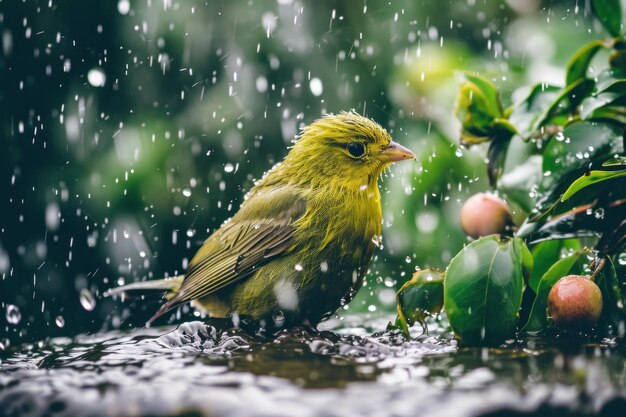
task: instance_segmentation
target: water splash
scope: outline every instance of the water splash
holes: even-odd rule
[[[246,333],[225,321],[187,322],[178,327],[139,329],[132,332],[109,332],[69,339],[61,338],[13,349],[0,356],[0,410],[10,415],[27,406],[31,415],[53,414],[58,415],[178,415],[183,412],[221,416],[279,415],[283,416],[326,415],[332,416],[373,415],[417,416],[438,413],[448,416],[480,415],[488,410],[512,410],[523,414],[557,409],[565,401],[573,411],[586,409],[584,398],[596,398],[595,409],[599,410],[626,395],[626,382],[610,368],[621,369],[622,356],[606,354],[616,347],[609,341],[574,353],[570,348],[568,356],[545,344],[545,339],[512,340],[502,349],[460,349],[446,335],[448,330],[434,322],[430,324],[431,333],[408,341],[400,332],[392,330],[371,334],[372,330],[384,328],[391,316],[366,319],[361,315],[326,321],[319,332],[298,328],[279,332],[275,337]],[[606,395],[607,383],[612,385],[612,395]]]
[[[6,309],[6,319],[9,324],[16,325],[20,323],[21,319],[21,313],[18,307],[12,304],[7,304]]]

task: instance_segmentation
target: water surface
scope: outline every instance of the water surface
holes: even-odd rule
[[[35,416],[85,415],[92,416],[141,415],[280,416],[453,416],[530,414],[541,415],[556,411],[577,415],[609,415],[626,410],[626,370],[622,348],[611,340],[590,344],[560,342],[548,344],[540,339],[512,340],[502,349],[462,348],[448,336],[447,329],[431,324],[429,334],[409,341],[396,332],[381,332],[391,317],[372,319],[355,316],[323,323],[319,334],[303,328],[285,331],[272,339],[230,328],[222,323],[187,322],[177,326],[84,335],[72,339],[58,338],[5,352],[0,363],[0,414]]]

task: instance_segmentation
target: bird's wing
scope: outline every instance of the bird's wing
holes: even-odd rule
[[[259,267],[291,247],[293,243],[293,235],[296,228],[293,223],[302,216],[306,209],[305,200],[300,197],[290,188],[255,193],[240,209],[236,216],[208,238],[191,261],[183,282],[175,296],[166,302],[148,322],[152,321],[173,308],[194,299],[200,298],[249,276]]]

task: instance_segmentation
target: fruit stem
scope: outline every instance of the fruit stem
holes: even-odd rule
[[[595,281],[597,275],[601,272],[604,267],[606,263],[606,259],[604,258],[596,258],[590,266],[595,267],[593,272],[590,278],[591,281]]]

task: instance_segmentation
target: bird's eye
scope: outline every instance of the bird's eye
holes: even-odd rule
[[[346,148],[350,155],[356,158],[359,158],[365,155],[365,146],[363,143],[359,142],[352,142],[347,145]]]

